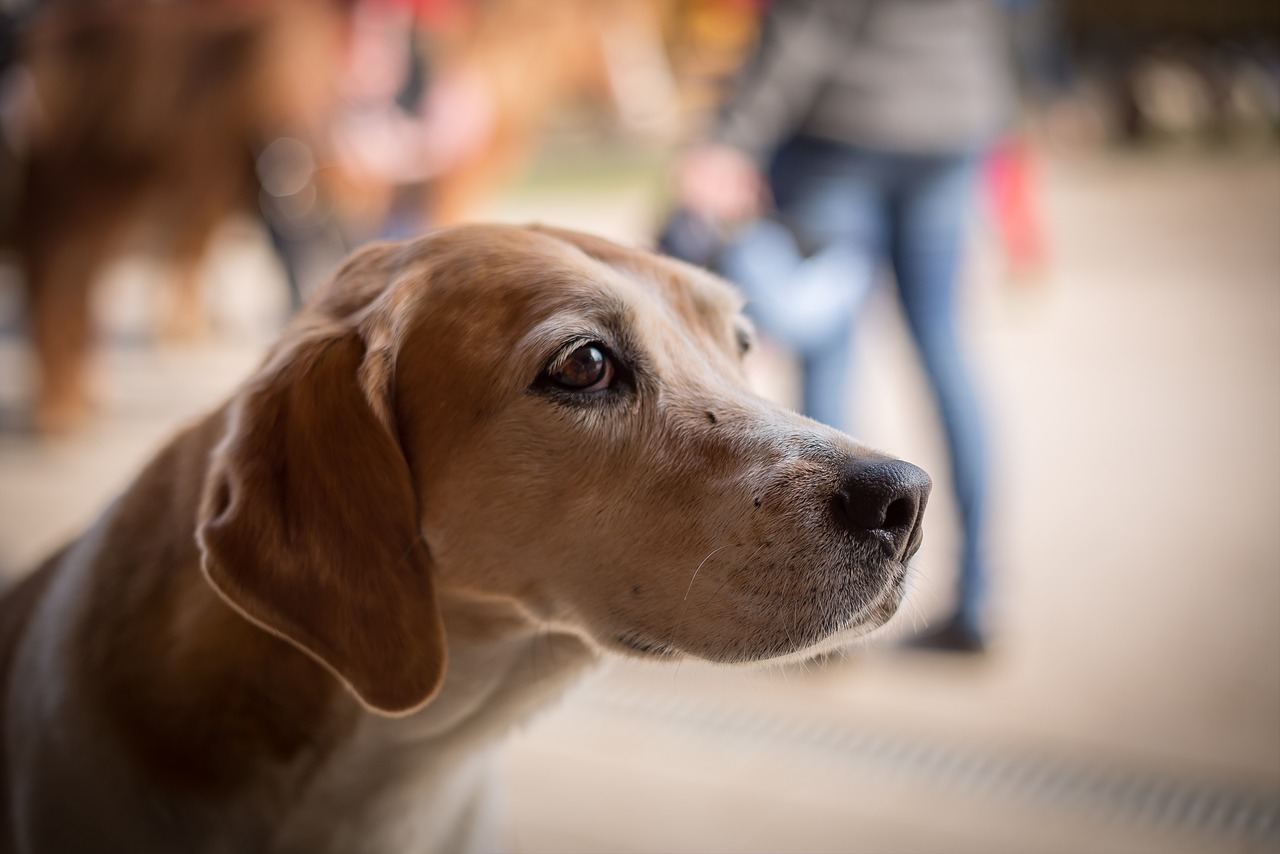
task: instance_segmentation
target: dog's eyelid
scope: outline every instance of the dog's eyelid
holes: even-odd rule
[[[578,394],[591,394],[605,391],[611,386],[616,375],[615,360],[607,352],[603,346],[593,341],[581,345],[574,349],[559,367],[549,370],[546,375],[551,382],[563,389]]]
[[[554,350],[554,355],[547,361],[546,370],[561,366],[576,350],[584,346],[593,345],[597,346],[619,366],[628,369],[634,366],[637,360],[635,356],[639,351],[623,326],[606,322],[602,323],[587,323],[566,329],[560,339],[562,343]]]
[[[546,368],[548,372],[559,370],[576,351],[583,347],[594,345],[601,349],[607,356],[616,359],[615,350],[609,343],[600,336],[588,335],[581,335],[573,338],[556,351],[556,355],[551,359]]]
[[[580,328],[577,335],[572,331],[560,339],[564,342],[557,348],[527,389],[534,393],[557,392],[566,401],[602,399],[636,391],[641,375],[633,358],[635,354],[623,337]],[[566,383],[557,375],[567,370],[574,359],[578,358],[586,350],[596,350],[603,359],[603,370],[597,382],[598,387],[580,386],[575,382]]]
[[[611,375],[618,365],[619,360],[611,346],[599,336],[585,334],[571,339],[559,348],[538,374],[533,383],[535,387],[550,380],[554,383],[554,377],[565,369],[574,356],[585,348],[593,347],[599,350],[610,367]]]

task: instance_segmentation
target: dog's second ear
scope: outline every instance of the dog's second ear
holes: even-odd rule
[[[418,509],[406,461],[390,427],[377,417],[357,378],[365,348],[354,332],[308,335],[277,354],[241,392],[228,413],[228,434],[215,453],[205,487],[198,527],[204,573],[223,597],[249,620],[295,644],[332,670],[368,708],[387,714],[404,714],[425,704],[439,688],[445,668],[444,631],[436,601],[430,561],[419,531]]]

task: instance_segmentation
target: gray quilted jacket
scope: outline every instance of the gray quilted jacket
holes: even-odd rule
[[[774,0],[767,14],[758,47],[744,68],[733,98],[725,105],[713,135],[763,163],[791,135],[807,135],[880,150],[913,153],[945,153],[974,150],[988,142],[1009,120],[1014,99],[1012,73],[1002,11],[996,0]]]

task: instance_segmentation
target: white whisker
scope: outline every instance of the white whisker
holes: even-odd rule
[[[728,547],[727,544],[712,550],[707,556],[706,555],[695,570],[687,587],[683,600],[687,600],[695,579],[703,566],[716,553]]]
[[[681,610],[677,620],[669,636],[667,647],[673,646],[675,638],[683,624],[688,608],[688,598],[694,582],[700,571],[707,561],[717,553],[729,547],[729,543],[714,549],[704,557],[692,575],[683,598]],[[723,588],[729,577],[727,573],[724,579],[713,595],[713,600]],[[678,672],[679,664],[676,665]]]

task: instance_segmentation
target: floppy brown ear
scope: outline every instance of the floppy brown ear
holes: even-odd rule
[[[231,405],[227,436],[215,453],[205,487],[198,529],[205,575],[226,600],[251,621],[295,644],[332,670],[370,709],[388,714],[408,713],[426,703],[440,687],[445,667],[444,632],[433,585],[431,564],[419,531],[418,511],[406,461],[391,429],[378,418],[362,390],[358,376],[365,348],[355,333],[314,334],[277,354]]]

